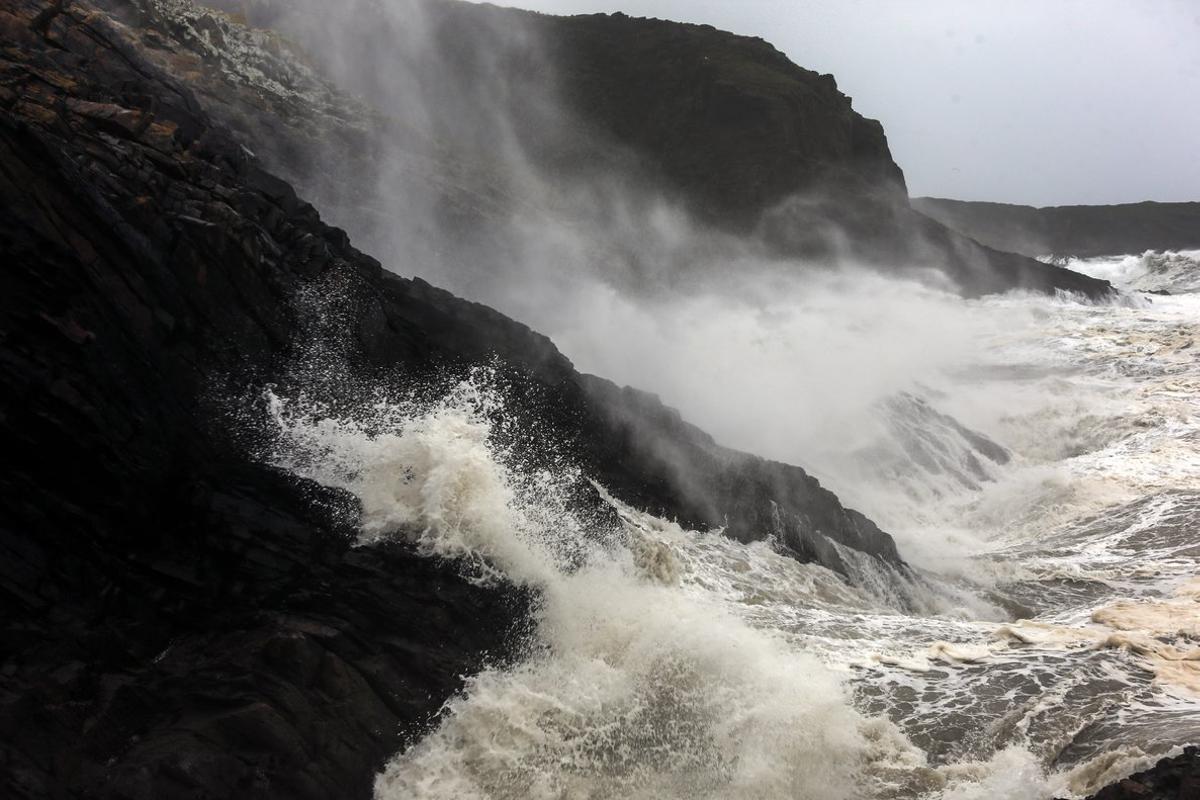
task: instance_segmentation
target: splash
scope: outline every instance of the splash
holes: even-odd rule
[[[1126,290],[1175,294],[1200,291],[1200,250],[1166,251],[1149,250],[1141,254],[1121,255],[1086,258],[1062,258],[1048,257],[1041,259],[1096,277],[1105,279]]]
[[[268,458],[279,466],[320,483],[349,491],[361,502],[360,544],[395,537],[414,543],[427,556],[466,561],[476,579],[542,586],[571,564],[584,560],[601,537],[590,538],[583,533],[587,523],[571,509],[568,497],[575,474],[569,468],[556,476],[547,471],[517,471],[495,455],[489,441],[493,422],[503,405],[497,392],[488,387],[493,376],[486,370],[477,370],[443,398],[425,406],[413,400],[378,399],[343,416],[333,416],[326,406],[301,397],[293,402],[266,391],[268,414],[276,435]]]

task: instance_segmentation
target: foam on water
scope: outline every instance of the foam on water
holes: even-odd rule
[[[988,696],[1030,697],[1020,716],[1021,741],[1047,763],[1076,764],[1060,795],[1082,795],[1099,780],[1087,765],[1107,751],[1139,758],[1200,735],[1194,620],[1199,607],[1189,590],[1176,595],[1177,586],[1200,571],[1200,409],[1196,404],[1200,358],[1193,345],[1199,332],[1200,296],[1186,295],[1105,306],[1014,296],[981,301],[981,313],[1036,312],[1037,325],[986,342],[976,363],[948,372],[924,395],[940,409],[1006,448],[1012,459],[989,470],[976,486],[947,483],[945,470],[924,470],[916,459],[908,483],[927,481],[938,490],[935,501],[906,505],[903,486],[869,485],[863,505],[902,534],[901,542],[932,536],[934,550],[950,544],[961,558],[940,561],[993,590],[988,593],[1030,620],[968,629],[943,624],[947,639],[886,646],[874,658],[886,688],[869,693],[868,705],[911,720],[901,726],[929,753],[938,751],[937,732],[912,711],[911,693],[930,698],[945,726],[961,714],[963,730],[1004,730],[1005,709],[987,710]],[[954,436],[942,436],[942,453],[970,454]],[[1054,720],[1038,707],[1054,708]],[[830,488],[848,494],[834,479]]]
[[[797,563],[763,543],[743,545],[715,533],[699,534],[610,500],[621,519],[621,532],[593,531],[555,499],[570,494],[557,477],[521,475],[489,441],[492,398],[469,381],[433,407],[380,403],[351,417],[333,418],[321,407],[271,396],[269,410],[278,435],[273,460],[318,481],[350,490],[362,501],[362,544],[397,535],[415,543],[430,556],[455,558],[478,580],[512,580],[538,590],[536,647],[514,668],[485,670],[448,704],[440,727],[392,761],[377,781],[376,796],[445,798],[570,797],[900,797],[954,791],[990,773],[987,764],[946,770],[932,765],[888,720],[856,711],[846,684],[849,654],[863,652],[853,619],[897,620],[896,612],[822,567]]]
[[[360,498],[362,544],[402,536],[430,557],[455,559],[473,580],[521,583],[537,592],[534,645],[517,665],[472,676],[464,692],[449,702],[438,729],[392,760],[376,785],[380,798],[633,797],[1079,797],[1199,733],[1197,593],[1187,580],[1200,572],[1200,424],[1194,402],[1200,366],[1190,342],[1200,313],[1200,296],[1157,298],[1151,305],[1095,305],[1014,295],[969,303],[972,315],[990,316],[970,357],[877,406],[879,441],[818,467],[826,483],[899,534],[902,550],[922,568],[909,577],[860,569],[853,585],[821,566],[799,564],[766,541],[744,546],[715,532],[697,533],[623,505],[596,486],[620,522],[602,524],[571,507],[581,475],[571,470],[537,471],[497,445],[492,426],[505,410],[484,379],[468,380],[436,404],[386,401],[338,415],[303,398],[270,397],[275,463]],[[1023,322],[1008,331],[999,321],[1016,317]],[[854,573],[855,553],[842,553]]]

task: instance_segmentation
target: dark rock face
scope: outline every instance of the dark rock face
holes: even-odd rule
[[[295,298],[307,287],[336,286],[349,305],[336,320],[348,369],[364,381],[458,371],[497,357],[516,388],[512,413],[534,415],[540,436],[566,443],[585,472],[605,482],[617,497],[692,525],[722,525],[743,540],[777,534],[798,556],[840,567],[833,539],[903,571],[892,539],[797,469],[725,450],[650,397],[577,373],[548,340],[494,311],[382,270],[213,122],[186,85],[148,60],[106,15],[84,1],[60,6],[21,0],[0,7],[0,445],[8,466],[0,476],[0,793],[7,797],[364,797],[382,760],[421,732],[466,674],[519,652],[530,595],[510,587],[479,587],[401,544],[351,548],[355,500],[253,463],[214,411],[212,394],[282,379],[304,345],[305,308]]]
[[[313,513],[314,487],[297,487],[293,479],[239,464],[212,465],[217,475],[189,475],[174,497],[156,496],[158,520],[147,519],[149,509],[131,506],[120,533],[111,533],[82,506],[56,515],[55,526],[33,542],[15,530],[4,531],[5,657],[0,732],[5,797],[368,797],[374,770],[409,737],[417,736],[465,675],[505,656],[518,633],[527,600],[511,590],[477,588],[463,581],[453,567],[419,558],[402,545],[349,550],[349,532]]]
[[[1141,253],[1150,250],[1180,250],[1200,248],[1200,202],[1182,203],[1148,202],[1102,206],[1068,206],[1039,208],[998,203],[961,201],[936,198],[916,198],[911,202],[916,210],[990,247],[1031,256],[1056,255],[1085,257]]]
[[[1189,800],[1200,796],[1200,747],[1187,747],[1181,755],[1160,760],[1154,767],[1117,782],[1092,795],[1088,800]]]

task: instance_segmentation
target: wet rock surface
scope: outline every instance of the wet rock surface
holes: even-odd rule
[[[1187,747],[1181,755],[1160,760],[1153,767],[1110,785],[1093,795],[1087,800],[1179,800],[1188,800],[1200,796],[1200,747]]]
[[[355,500],[255,463],[234,435],[223,397],[286,378],[303,349],[311,309],[296,297],[332,289],[345,306],[322,324],[337,332],[346,368],[365,382],[458,374],[475,364],[497,363],[514,387],[512,412],[538,420],[538,435],[564,443],[585,472],[606,483],[617,497],[696,526],[725,526],[741,539],[777,534],[796,555],[840,568],[831,539],[904,569],[890,538],[798,469],[725,450],[652,398],[576,372],[550,341],[494,311],[392,273],[361,253],[211,118],[184,81],[147,59],[105,12],[84,1],[54,5],[23,0],[0,7],[0,448],[8,465],[0,477],[0,793],[7,797],[365,797],[382,760],[425,729],[465,675],[519,652],[531,597],[525,591],[470,583],[451,565],[420,558],[404,543],[353,548]]]

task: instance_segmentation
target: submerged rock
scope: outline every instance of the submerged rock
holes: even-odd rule
[[[1108,786],[1091,796],[1087,800],[1188,800],[1200,796],[1200,747],[1187,747],[1179,756],[1161,759],[1152,767]]]

